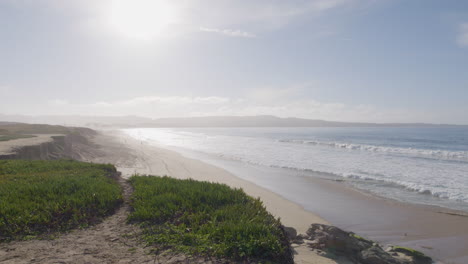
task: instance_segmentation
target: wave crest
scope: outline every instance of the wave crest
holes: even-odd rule
[[[468,161],[468,151],[459,151],[437,150],[433,150],[412,148],[390,147],[379,146],[371,145],[357,144],[334,142],[319,141],[309,140],[291,140],[286,139],[282,140],[278,140],[279,142],[288,143],[311,145],[322,146],[352,150],[367,151],[373,152],[388,153],[400,155],[409,155],[413,156],[449,160]]]

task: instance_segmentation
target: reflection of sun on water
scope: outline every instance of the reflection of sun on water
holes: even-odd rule
[[[175,7],[171,4],[170,0],[113,0],[110,5],[108,18],[110,25],[114,31],[124,36],[135,39],[148,40],[158,36],[162,36],[171,24],[176,22],[177,15]]]

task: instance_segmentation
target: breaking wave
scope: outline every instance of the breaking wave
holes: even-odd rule
[[[342,149],[365,151],[376,152],[389,153],[399,155],[408,155],[420,157],[425,157],[437,159],[452,160],[464,161],[468,161],[468,151],[459,151],[437,150],[410,148],[392,147],[369,145],[357,144],[334,142],[329,142],[309,140],[296,140],[282,139],[278,142],[289,143],[302,144],[309,145],[324,146]]]

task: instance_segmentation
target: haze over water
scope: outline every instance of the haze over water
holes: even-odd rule
[[[176,154],[167,157],[177,169],[155,170],[164,158],[152,154],[167,152],[145,147],[145,143],[158,145],[225,170],[227,179],[244,180],[298,205],[296,212],[312,213],[339,227],[376,240],[416,248],[452,263],[468,263],[468,219],[455,212],[437,207],[413,206],[406,203],[438,206],[468,212],[468,12],[468,1],[421,0],[417,1],[363,0],[280,0],[220,1],[198,0],[182,1],[160,0],[0,0],[0,123],[19,122],[93,128],[99,130],[117,128],[144,142],[125,150],[119,134],[117,150],[116,167],[132,161],[126,156],[135,154],[133,167],[121,167],[127,171],[136,172],[140,165],[148,172],[183,178],[207,173],[187,169]],[[278,214],[296,218],[291,226],[298,229],[306,219],[291,216],[285,205]],[[305,127],[309,128],[205,128],[212,126]],[[267,205],[271,193],[260,197]],[[351,126],[376,126],[380,128],[351,128]],[[407,126],[428,124],[424,129]],[[376,198],[368,192],[389,199]],[[137,127],[166,127],[161,129]],[[193,127],[173,129],[169,127]]]
[[[167,146],[180,148],[215,156],[219,158],[263,166],[284,168],[305,172],[319,172],[320,177],[344,180],[355,187],[384,197],[417,204],[435,205],[458,210],[468,211],[468,128],[460,127],[446,127],[442,128],[233,128],[198,128],[176,129],[157,129],[149,128],[124,130],[130,135],[136,138],[158,143]],[[316,177],[317,173],[310,173],[310,177]]]

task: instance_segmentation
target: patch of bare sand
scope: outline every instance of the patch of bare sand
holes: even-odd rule
[[[60,235],[58,238],[51,240],[38,240],[22,241],[0,244],[0,263],[8,264],[35,263],[75,263],[79,264],[102,263],[215,263],[217,262],[202,258],[189,258],[181,254],[176,254],[170,253],[155,255],[150,253],[150,248],[145,248],[143,243],[139,239],[141,230],[136,226],[127,224],[126,222],[130,209],[128,203],[128,199],[132,191],[131,187],[123,178],[118,179],[124,190],[125,202],[123,206],[114,214],[106,219],[101,223],[86,229],[73,231],[69,233]]]
[[[42,240],[20,241],[0,244],[0,263],[117,263],[228,263],[225,261],[206,258],[190,258],[181,254],[176,254],[168,252],[155,255],[150,253],[151,248],[146,248],[140,239],[141,230],[137,227],[126,223],[129,212],[128,198],[132,191],[131,187],[124,179],[120,178],[120,183],[124,188],[125,203],[115,214],[107,218],[101,223],[86,229],[73,231],[63,234],[52,240]],[[303,233],[311,223],[326,223],[323,219],[304,210],[299,206],[285,199],[256,185],[240,179],[224,170],[196,160],[186,158],[172,151],[145,145],[120,133],[109,135],[97,135],[93,140],[99,148],[95,146],[81,146],[78,155],[82,160],[98,163],[112,163],[127,177],[135,173],[158,175],[167,175],[178,178],[189,178],[224,183],[237,188],[241,187],[250,195],[261,198],[268,210],[273,214],[280,217],[285,225],[293,227]],[[321,264],[338,263],[330,259],[322,257],[311,251],[304,245],[294,245],[295,253],[295,263],[307,264],[312,263]]]
[[[59,238],[51,240],[39,240],[23,241],[0,244],[0,263],[130,263],[135,260],[139,263],[154,263],[154,258],[142,252],[143,248],[139,247],[135,237],[138,231],[134,226],[125,224],[128,213],[129,207],[126,202],[115,214],[107,218],[101,223],[90,228],[82,230],[76,230],[66,234],[61,235]],[[126,197],[130,194],[131,188],[124,180],[120,180]]]
[[[9,243],[0,243],[0,263],[4,264],[31,263],[75,263],[79,264],[122,263],[228,263],[224,261],[199,257],[189,257],[182,254],[177,254],[169,252],[163,252],[157,255],[151,253],[151,248],[145,246],[140,238],[141,231],[139,227],[125,223],[130,212],[129,199],[132,192],[132,186],[124,179],[119,176],[119,182],[123,189],[125,203],[114,214],[104,219],[101,223],[85,229],[76,230],[63,234],[59,234],[56,239],[44,240],[17,241]],[[84,159],[88,161],[117,164],[121,166],[128,166],[135,162],[136,157],[131,154],[132,150],[124,148],[120,145],[108,144],[102,145],[98,149],[92,150],[97,146],[81,146],[82,153],[78,153]]]
[[[15,139],[6,141],[0,141],[0,155],[8,155],[16,153],[16,149],[27,146],[33,146],[43,144],[41,143],[52,142],[53,140],[52,136],[62,136],[59,134],[37,134],[36,137],[26,138]]]
[[[306,211],[298,205],[276,194],[250,182],[241,179],[223,169],[210,165],[200,161],[184,157],[176,152],[162,148],[146,145],[145,142],[141,142],[119,132],[113,131],[109,131],[94,138],[95,143],[113,148],[112,154],[102,157],[107,160],[95,159],[99,162],[105,162],[111,158],[111,163],[116,165],[119,171],[123,172],[123,177],[128,177],[135,173],[152,175],[169,176],[184,179],[190,178],[198,180],[223,183],[236,188],[241,188],[248,194],[254,197],[260,197],[269,212],[275,216],[281,218],[282,223],[286,226],[293,227],[300,233],[305,233],[312,223],[328,223],[317,215]],[[341,260],[336,261],[318,255],[310,250],[306,244],[299,245],[295,244],[293,248],[295,252],[295,262],[303,264],[315,263],[318,264],[341,263],[349,263]]]

